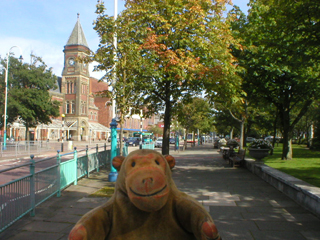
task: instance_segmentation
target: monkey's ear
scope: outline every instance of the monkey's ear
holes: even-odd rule
[[[124,156],[117,156],[113,158],[112,163],[113,167],[118,171],[120,171],[121,166],[125,158]]]
[[[173,169],[175,165],[175,158],[173,156],[169,155],[165,155],[164,157],[167,161],[169,165],[170,169]]]

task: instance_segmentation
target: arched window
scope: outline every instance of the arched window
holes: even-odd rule
[[[70,93],[73,93],[73,83],[71,81],[70,86]]]
[[[66,83],[66,89],[67,87],[66,92],[68,95],[69,91],[69,82]]]

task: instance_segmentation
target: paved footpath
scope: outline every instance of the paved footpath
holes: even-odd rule
[[[173,151],[169,153],[176,158],[176,166],[173,170],[173,177],[179,189],[191,195],[204,205],[214,220],[221,235],[224,240],[238,239],[253,240],[320,240],[320,219],[316,217],[254,174],[243,168],[230,168],[219,153],[209,145],[200,145],[179,153]],[[0,240],[54,240],[67,239],[68,233],[80,217],[91,209],[102,204],[108,198],[97,198],[89,197],[90,194],[107,185],[113,185],[107,181],[108,172],[103,170],[98,173],[91,174],[89,178],[81,179],[76,186],[71,186],[64,190],[60,198],[54,197],[37,207],[35,217],[25,216],[0,234]]]

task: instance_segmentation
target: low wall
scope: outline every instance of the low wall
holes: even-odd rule
[[[314,214],[320,218],[320,188],[314,186],[299,179],[263,164],[256,163],[253,159],[245,159],[245,167],[250,171],[257,175],[283,193]]]

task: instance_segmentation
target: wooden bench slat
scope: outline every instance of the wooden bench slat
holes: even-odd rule
[[[240,149],[238,153],[236,155],[232,156],[229,157],[229,163],[232,167],[236,164],[234,163],[239,163],[240,167],[243,161],[244,161],[246,149]]]

